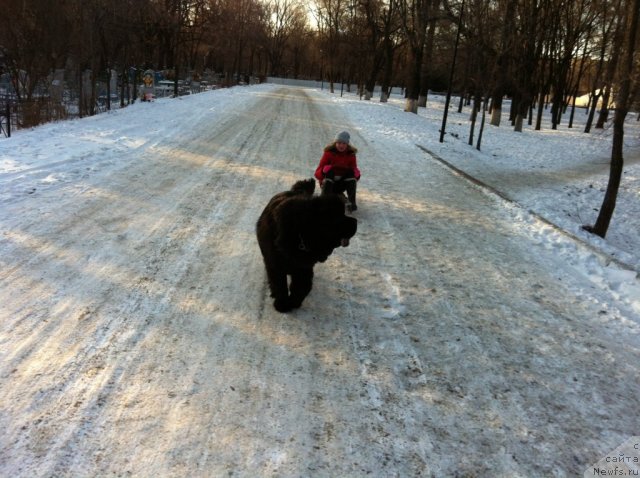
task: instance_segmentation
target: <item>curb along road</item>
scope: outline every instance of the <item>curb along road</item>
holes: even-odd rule
[[[621,268],[636,273],[636,281],[640,274],[634,267],[604,252],[583,239],[552,222],[533,210],[525,207],[499,190],[470,175],[464,171],[453,165],[435,153],[420,144],[415,144],[418,148],[451,171],[453,173],[462,177],[473,184],[522,210],[526,210],[531,215],[556,231],[578,243],[596,255],[600,260],[603,265],[608,266],[612,263]]]

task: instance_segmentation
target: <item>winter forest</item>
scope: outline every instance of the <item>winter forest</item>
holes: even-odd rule
[[[222,85],[232,85],[251,77],[273,76],[325,80],[331,87],[338,82],[359,85],[363,95],[370,95],[377,83],[385,95],[393,85],[406,89],[407,108],[412,111],[425,102],[428,90],[444,91],[450,86],[481,108],[483,99],[491,109],[493,125],[499,121],[502,99],[506,96],[514,98],[512,115],[516,128],[521,121],[539,119],[538,109],[548,105],[557,113],[570,106],[575,97],[588,94],[593,113],[586,128],[602,126],[624,80],[637,80],[637,68],[624,62],[637,48],[633,15],[639,8],[636,0],[136,0],[67,0],[56,2],[37,0],[0,0],[0,70],[5,93],[10,90],[21,104],[35,103],[32,122],[44,115],[65,115],[46,93],[55,71],[64,71],[64,82],[72,92],[82,89],[82,72],[90,72],[92,97],[98,97],[97,86],[116,71],[120,89],[139,80],[130,73],[148,68],[165,72],[165,79],[188,80],[207,78]],[[80,105],[80,114],[94,114],[95,102]],[[629,90],[635,101],[636,87]],[[119,101],[129,101],[125,94]],[[596,115],[596,105],[603,106]]]

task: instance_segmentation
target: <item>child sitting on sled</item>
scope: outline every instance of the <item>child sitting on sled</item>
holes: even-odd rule
[[[336,135],[334,141],[325,147],[323,155],[317,168],[314,175],[319,182],[322,190],[322,194],[341,194],[345,191],[348,199],[347,208],[350,212],[357,210],[356,199],[356,193],[357,183],[360,178],[360,172],[357,166],[356,154],[357,150],[354,146],[350,145],[350,134],[346,131],[342,131]]]

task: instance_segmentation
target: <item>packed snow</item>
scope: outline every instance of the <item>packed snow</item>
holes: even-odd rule
[[[617,207],[606,240],[586,233],[580,226],[594,223],[607,185],[612,128],[583,133],[585,110],[577,110],[573,129],[567,128],[568,114],[558,129],[513,131],[505,117],[502,127],[485,126],[481,150],[468,145],[469,111],[451,107],[444,143],[438,142],[444,99],[434,94],[418,115],[402,112],[403,100],[396,95],[387,103],[364,101],[352,93],[264,84],[141,103],[97,116],[14,131],[12,138],[0,138],[0,375],[0,476],[578,476],[640,430],[640,123],[630,114],[625,131],[625,166]],[[285,315],[273,311],[254,231],[255,221],[271,196],[312,175],[325,144],[344,128],[351,133],[362,175],[358,188],[358,234],[316,269],[314,288],[299,310]]]

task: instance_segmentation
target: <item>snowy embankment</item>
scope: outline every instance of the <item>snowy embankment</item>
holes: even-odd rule
[[[487,130],[482,154],[464,144],[465,117],[453,112],[446,144],[437,144],[438,102],[418,116],[402,113],[397,98],[387,105],[310,90],[262,85],[144,103],[97,117],[39,127],[0,141],[0,425],[0,475],[21,477],[132,476],[576,476],[640,430],[640,298],[636,273],[607,260],[613,255],[637,269],[638,163],[628,162],[610,238],[597,242],[578,229],[591,219],[597,192],[607,180],[600,164],[607,155],[608,131],[585,137],[565,131],[515,134],[505,128]],[[312,173],[325,143],[346,128],[359,149],[358,232],[348,248],[341,248],[315,271],[314,288],[301,309],[280,315],[272,308],[254,232],[255,221],[271,196]],[[434,156],[475,176],[513,200],[508,201],[454,173]],[[638,141],[631,122],[628,134],[630,159]],[[527,211],[531,210],[578,237],[578,241]]]

